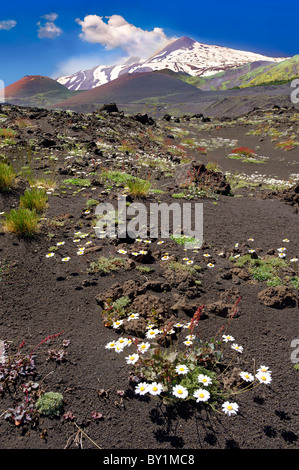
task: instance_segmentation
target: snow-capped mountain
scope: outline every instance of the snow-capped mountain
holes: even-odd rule
[[[137,57],[132,57],[122,64],[109,66],[98,66],[88,70],[78,72],[71,75],[58,77],[57,81],[61,84],[72,90],[84,90],[91,89],[104,84],[117,78],[124,73],[150,72],[165,69],[169,69],[175,72],[185,72],[192,76],[206,76],[235,67],[241,66],[253,62],[258,61],[281,62],[287,58],[274,58],[250,52],[237,50],[215,45],[208,45],[200,43],[188,37],[181,37],[171,43],[147,60],[143,61]]]

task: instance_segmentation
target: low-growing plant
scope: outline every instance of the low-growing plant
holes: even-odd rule
[[[24,208],[26,208],[32,211],[34,210],[38,213],[43,213],[47,205],[48,200],[48,196],[45,190],[37,188],[32,188],[25,191],[23,196],[20,197],[20,206]]]
[[[36,407],[39,412],[40,413],[46,416],[51,417],[59,416],[61,414],[63,406],[63,395],[59,393],[51,392],[46,392],[38,399],[36,403]]]
[[[90,199],[86,201],[86,206],[88,209],[99,204],[97,200],[93,199]]]
[[[90,180],[82,178],[68,178],[63,181],[66,184],[68,184],[81,187],[87,187],[91,186],[91,184]]]
[[[122,319],[129,315],[128,310],[131,301],[128,296],[124,296],[114,301],[110,298],[105,301],[104,306],[102,310],[102,314],[105,326],[109,327],[113,325],[113,323]]]
[[[88,271],[91,272],[98,272],[104,275],[109,273],[113,271],[116,271],[125,267],[127,262],[123,259],[118,257],[108,256],[109,257],[102,256],[97,260],[90,263]]]
[[[170,261],[172,262],[168,263],[168,268],[175,271],[184,271],[188,272],[193,275],[200,271],[201,269],[202,268],[198,265],[189,265],[181,263],[177,261]]]
[[[199,307],[189,322],[168,323],[161,329],[152,324],[148,325],[144,340],[134,337],[125,338],[121,336],[121,341],[111,341],[106,345],[106,349],[111,349],[124,354],[126,362],[131,368],[130,373],[130,379],[135,388],[135,394],[141,396],[147,395],[153,397],[162,399],[165,403],[179,403],[183,401],[193,401],[204,406],[209,406],[215,411],[220,412],[217,408],[221,406],[222,412],[230,416],[238,413],[239,405],[233,400],[238,394],[250,391],[261,384],[267,384],[271,382],[272,378],[268,367],[262,366],[257,370],[249,371],[240,369],[239,376],[234,376],[235,370],[234,360],[243,352],[243,347],[237,344],[234,337],[227,333],[230,323],[238,311],[238,298],[225,323],[212,338],[206,339],[201,338],[198,329],[200,318],[204,310],[204,306]],[[185,339],[181,334],[186,331]],[[123,352],[128,348],[129,353]],[[124,323],[119,325],[120,330]]]
[[[13,168],[10,164],[2,163],[0,163],[0,191],[9,191],[14,187],[15,179],[16,175]]]
[[[136,178],[137,179],[127,181],[126,185],[128,189],[129,194],[133,196],[140,197],[144,197],[148,196],[150,188],[151,188],[151,184],[149,181],[143,180]]]
[[[15,209],[11,209],[11,211],[5,214],[5,220],[3,224],[4,229],[9,232],[15,234],[19,236],[30,237],[34,236],[38,232],[39,216],[35,210],[32,211],[27,208],[21,208]]]
[[[231,257],[230,260],[234,262],[237,267],[246,267],[252,279],[261,282],[265,282],[270,287],[282,285],[287,285],[296,288],[299,284],[299,278],[291,266],[285,259],[271,255],[267,255],[263,257],[253,258],[250,253],[237,258]]]

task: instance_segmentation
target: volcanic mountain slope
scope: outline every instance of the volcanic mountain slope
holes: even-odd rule
[[[143,61],[139,58],[131,58],[122,64],[111,66],[99,66],[88,70],[82,71],[66,76],[62,76],[57,79],[58,82],[73,90],[84,90],[93,88],[99,86],[117,78],[122,74],[140,72],[148,72],[165,69],[169,69],[178,72],[185,72],[193,76],[204,76],[253,62],[260,61],[266,61],[271,63],[281,62],[284,58],[273,58],[250,52],[237,50],[215,45],[208,45],[200,43],[188,37],[181,37],[171,43],[147,60]]]
[[[55,108],[71,110],[77,112],[94,112],[104,104],[115,102],[120,109],[129,114],[146,113],[153,117],[158,118],[168,113],[176,116],[202,113],[206,116],[237,116],[248,112],[257,107],[263,107],[267,108],[276,105],[284,107],[292,106],[290,99],[290,88],[286,85],[267,87],[262,86],[231,90],[203,91],[177,78],[177,73],[172,72],[173,76],[167,73],[155,72],[126,74],[104,85],[82,92],[78,95],[55,104]]]
[[[126,74],[108,83],[90,90],[83,92],[78,95],[64,101],[59,102],[55,106],[59,108],[87,111],[89,109],[93,109],[98,106],[109,102],[124,103],[159,103],[163,102],[170,103],[191,102],[197,99],[202,92],[195,87],[175,78],[160,73],[150,72],[148,73]]]
[[[33,75],[31,76],[26,76],[14,83],[5,87],[2,93],[4,94],[5,102],[16,105],[29,106],[46,107],[64,99],[69,98],[79,93],[68,89],[56,81],[48,77],[37,75]]]
[[[203,90],[226,90],[234,88],[244,88],[265,85],[278,85],[288,83],[294,79],[299,77],[299,55],[297,55],[280,63],[263,61],[253,62],[240,67],[232,68],[224,72],[220,72],[211,76],[193,77],[189,75],[178,73],[176,77]],[[167,70],[162,70],[163,73],[175,73]]]

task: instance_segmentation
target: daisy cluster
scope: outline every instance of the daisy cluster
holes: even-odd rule
[[[82,240],[88,237],[90,235],[88,233],[84,233],[79,231],[80,232],[75,232],[73,242],[76,246],[77,251],[76,252],[77,256],[81,256],[84,255],[86,247],[91,244],[92,244],[92,241],[87,241],[83,246],[82,244]],[[65,241],[60,241],[55,244],[57,248],[61,247],[65,245]],[[51,258],[55,256],[55,253],[52,251],[46,254],[46,258]],[[71,259],[70,256],[66,256],[61,258],[62,263],[63,262],[67,262]]]
[[[216,373],[198,366],[196,358],[196,335],[188,334],[183,342],[186,349],[184,354],[176,354],[167,382],[161,378],[162,374],[151,366],[151,354],[157,355],[157,344],[149,342],[164,333],[175,334],[179,330],[187,329],[190,333],[192,322],[184,323],[178,322],[169,329],[163,330],[157,328],[155,324],[149,324],[146,329],[145,340],[121,337],[117,340],[108,342],[104,348],[112,350],[119,354],[123,354],[126,348],[130,346],[134,348],[133,352],[124,355],[127,364],[135,367],[137,377],[139,381],[135,388],[135,395],[166,396],[171,399],[194,400],[198,403],[203,402],[213,407],[215,388],[219,388]],[[271,384],[271,372],[267,366],[261,366],[254,374],[245,370],[240,373],[241,384],[245,383],[245,390],[260,384]],[[237,354],[243,354],[243,347],[236,343],[234,337],[230,335],[222,335],[222,343],[231,344],[230,348]],[[222,405],[222,412],[229,416],[237,414],[239,407],[238,403],[226,400]],[[113,329],[121,328],[125,320],[121,319],[113,323]],[[126,320],[131,321],[139,318],[139,313],[132,313]],[[144,380],[148,375],[146,371],[148,367],[152,369],[149,374],[151,381]],[[241,392],[232,390],[228,393],[235,394]]]

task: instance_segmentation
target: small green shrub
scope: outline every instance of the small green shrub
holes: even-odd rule
[[[130,195],[140,197],[144,197],[148,196],[149,191],[151,187],[151,183],[149,181],[138,179],[136,178],[135,180],[131,180],[127,181],[126,185],[128,189]]]
[[[0,163],[0,190],[3,191],[8,191],[12,189],[13,188],[16,175],[11,165],[4,163]]]
[[[91,182],[87,179],[77,178],[69,178],[62,181],[66,184],[68,184],[81,187],[87,187],[91,186]]]
[[[38,227],[39,217],[36,211],[30,211],[29,209],[21,207],[17,209],[13,209],[5,215],[5,220],[3,224],[4,229],[11,233],[21,236],[27,237],[31,237],[38,232]]]
[[[46,193],[43,189],[33,188],[32,189],[26,190],[23,196],[20,197],[20,206],[24,208],[26,208],[32,211],[32,210],[36,210],[36,212],[41,213],[45,210],[48,201],[48,197]]]
[[[48,392],[44,394],[37,400],[36,405],[37,410],[42,414],[50,417],[59,416],[62,410],[63,404],[63,396],[59,393],[52,392]]]
[[[89,272],[99,272],[103,274],[107,274],[111,272],[112,271],[116,271],[120,269],[125,267],[126,262],[124,259],[116,257],[106,257],[102,256],[97,260],[90,263]]]

